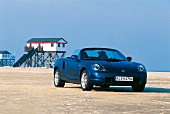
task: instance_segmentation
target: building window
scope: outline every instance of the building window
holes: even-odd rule
[[[60,43],[58,43],[58,47],[60,47]]]
[[[63,47],[65,47],[65,44],[63,44]]]
[[[51,43],[51,47],[54,47],[54,45],[55,44]]]
[[[5,57],[5,55],[2,56]]]

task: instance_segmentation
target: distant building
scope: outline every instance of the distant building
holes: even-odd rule
[[[11,55],[11,53],[5,50],[6,51],[3,50],[2,52],[0,49],[0,66],[13,66],[13,65],[15,62],[15,56]]]

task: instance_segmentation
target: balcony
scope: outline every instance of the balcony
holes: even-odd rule
[[[33,47],[29,47],[25,46],[24,48],[25,52],[28,52],[32,50],[33,49],[35,48]],[[38,46],[38,50],[39,52],[43,51],[43,47],[42,46]]]

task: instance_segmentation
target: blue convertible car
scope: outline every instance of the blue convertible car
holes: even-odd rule
[[[123,86],[132,86],[133,91],[138,92],[140,92],[144,90],[146,82],[147,82],[147,73],[145,68],[142,64],[134,62],[131,62],[132,58],[131,57],[127,57],[127,58],[120,52],[118,50],[106,48],[85,48],[80,50],[76,50],[71,57],[63,58],[58,59],[55,64],[54,69],[54,83],[55,87],[64,87],[64,86],[66,82],[70,83],[81,84],[81,87],[83,91],[90,91],[92,90],[94,85],[96,86],[100,86],[102,88],[108,88],[112,85]]]

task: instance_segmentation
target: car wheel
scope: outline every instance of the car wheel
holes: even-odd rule
[[[59,73],[57,68],[54,72],[54,86],[57,87],[64,87],[65,83],[65,82],[61,80],[60,74]]]
[[[136,92],[142,92],[145,88],[145,84],[142,84],[138,85],[132,86],[133,91]]]
[[[82,73],[81,78],[81,87],[83,91],[91,91],[93,89],[93,85],[91,84],[90,83],[88,74],[86,70],[85,69]]]
[[[109,85],[102,85],[99,87],[106,89],[107,89],[111,86]]]

